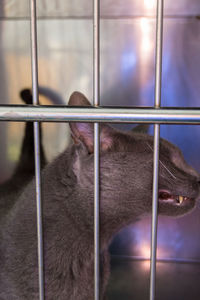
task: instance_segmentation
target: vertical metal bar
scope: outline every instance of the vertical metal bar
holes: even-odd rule
[[[38,122],[34,122],[34,133],[35,167],[36,189],[36,194],[37,216],[37,228],[38,250],[38,261],[39,283],[39,299],[42,300],[44,299],[44,276],[43,253],[43,239],[42,216],[42,212],[41,189],[41,177],[40,154],[40,132],[39,128],[40,124]],[[38,68],[37,45],[37,30],[36,7],[36,0],[30,0],[31,14],[31,49],[32,71],[32,82],[33,104],[38,105]]]
[[[156,262],[157,242],[157,216],[158,196],[158,183],[159,171],[158,173],[159,167],[159,145],[160,127],[157,123],[154,126],[154,153],[153,162],[154,160],[153,167],[154,170],[153,175],[153,190],[152,211],[152,219],[151,240],[151,258],[150,279],[150,300],[154,300],[155,298],[156,277]]]
[[[150,300],[155,300],[156,276],[156,267],[157,245],[157,237],[158,209],[158,189],[159,167],[159,148],[160,128],[160,124],[154,124],[154,146],[153,169],[153,189],[152,212],[152,220],[151,243],[151,257],[150,280]],[[164,0],[157,0],[157,14],[156,37],[156,63],[155,86],[155,105],[154,103],[155,108],[159,108],[161,103],[161,96],[162,74],[162,54],[163,32],[163,10]]]
[[[99,77],[100,73],[100,4],[99,0],[94,0],[94,8],[93,15],[94,13],[93,20],[93,70],[94,94],[94,105],[97,106],[99,105],[100,83],[99,85],[100,75]]]
[[[99,219],[99,124],[95,122],[94,127],[95,132],[94,137],[94,203],[94,253],[94,258],[95,256],[94,265],[94,271],[95,269],[94,276],[94,288],[95,286],[94,293],[94,298],[95,300],[99,300],[99,287],[100,283],[99,270],[99,257],[100,253],[99,248]]]
[[[99,247],[100,249],[100,243],[99,228],[100,224],[99,205],[100,207],[99,200],[99,172],[100,174],[99,161],[100,161],[99,156],[100,143],[99,138],[99,132],[100,128],[98,123],[95,123],[94,126],[94,299],[99,300],[100,294],[99,290],[100,284],[100,257],[99,259],[100,252]],[[99,74],[100,66],[99,68],[100,56],[100,43],[99,39],[100,31],[100,7],[99,0],[94,0],[93,5],[93,73],[93,82],[94,88],[93,92],[94,100],[94,105],[97,106],[99,105],[99,95],[100,87],[99,82],[100,78]]]
[[[163,16],[164,4],[164,0],[157,0],[157,16],[156,35],[156,65],[155,84],[155,108],[159,108],[161,103],[161,95],[162,75],[162,60],[163,40]]]

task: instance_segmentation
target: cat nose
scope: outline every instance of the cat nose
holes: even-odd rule
[[[200,178],[197,178],[197,181],[196,181],[199,186],[200,186]]]
[[[197,183],[200,185],[200,174],[197,175],[199,176],[196,176]]]
[[[200,196],[200,182],[199,177],[195,182],[194,180],[191,186],[194,192],[195,190]]]
[[[197,181],[199,196],[200,196],[200,180]]]

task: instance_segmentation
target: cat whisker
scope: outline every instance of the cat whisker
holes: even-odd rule
[[[161,160],[158,161],[161,163],[161,164],[168,172],[174,179],[177,179],[175,175],[165,166]]]
[[[175,175],[167,168],[163,162],[159,159],[160,164],[164,167],[169,174],[175,179],[177,179]],[[148,144],[150,143],[146,143],[147,145],[152,151],[153,153],[153,148]]]

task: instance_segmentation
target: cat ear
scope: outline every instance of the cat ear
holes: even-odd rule
[[[73,92],[69,99],[68,105],[71,106],[91,106],[90,102],[88,100],[82,93],[76,91],[74,92]]]
[[[93,153],[94,151],[94,124],[92,123],[87,123],[71,122],[69,123],[71,130],[72,137],[73,139],[75,144],[81,143],[80,142],[80,141],[84,143],[87,148],[89,153]],[[101,150],[105,151],[112,147],[113,142],[114,138],[114,132],[115,130],[109,126],[108,125],[100,124],[100,146]],[[78,92],[74,92],[70,97],[68,105],[73,106],[91,106],[90,102],[88,100],[82,93]]]

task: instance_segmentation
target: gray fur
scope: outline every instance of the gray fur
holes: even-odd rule
[[[42,186],[44,221],[45,286],[47,300],[94,300],[93,293],[93,205],[93,159],[93,124],[72,123],[71,127],[74,144],[43,169],[42,176]],[[109,276],[109,260],[108,247],[114,235],[122,228],[134,222],[145,215],[151,213],[152,190],[153,154],[151,148],[153,144],[152,137],[147,134],[138,132],[121,132],[113,129],[107,125],[102,125],[100,134],[101,150],[100,168],[101,226],[101,299],[104,299],[106,286]],[[1,225],[0,268],[1,272],[0,285],[0,300],[10,300],[38,299],[37,246],[35,195],[35,183],[34,178],[22,191],[17,200],[15,199],[12,207],[7,214],[1,217]],[[199,195],[199,175],[190,167],[186,164],[179,149],[165,140],[161,140],[160,155],[160,166],[159,189],[169,190],[172,194],[186,196],[196,199]],[[159,203],[159,213],[172,216],[182,215],[190,211],[196,204],[192,199],[188,205],[180,207],[164,203]],[[77,92],[70,97],[70,105],[90,105],[83,95]],[[171,176],[167,169],[177,178]]]

